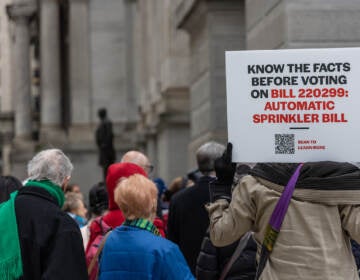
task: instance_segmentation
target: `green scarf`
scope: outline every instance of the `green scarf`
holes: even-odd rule
[[[140,218],[138,219],[130,220],[126,219],[122,225],[134,227],[146,230],[153,233],[154,234],[160,236],[160,232],[159,231],[153,223],[148,220]]]
[[[53,197],[57,200],[59,207],[62,208],[65,198],[64,199],[64,194],[61,188],[57,185],[53,183],[49,180],[33,181],[35,180],[28,180],[25,186],[38,187],[42,188],[48,191],[51,195]]]
[[[22,264],[20,246],[17,227],[15,211],[15,199],[18,191],[14,191],[16,192],[11,193],[9,200],[0,204],[0,218],[1,222],[0,233],[0,279],[9,280],[18,279],[23,273],[22,268]]]
[[[0,231],[0,280],[12,280],[20,278],[23,274],[21,252],[18,232],[15,209],[15,201],[18,191],[11,193],[9,200],[0,204],[0,216],[1,224]],[[59,207],[62,207],[64,200],[64,195],[60,187],[47,180],[39,181],[33,181],[29,180],[25,185],[26,186],[40,187],[46,190],[57,200]]]

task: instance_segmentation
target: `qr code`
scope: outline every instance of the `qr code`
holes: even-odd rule
[[[275,154],[294,154],[295,152],[295,138],[294,134],[275,134]]]

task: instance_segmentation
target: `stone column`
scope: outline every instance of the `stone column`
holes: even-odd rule
[[[59,7],[58,0],[41,0],[40,17],[40,39],[41,51],[40,55],[41,71],[41,139],[46,142],[51,142],[61,140],[62,137],[58,137],[62,135],[60,128],[61,128],[61,98],[60,75],[60,61],[59,22]]]
[[[156,162],[157,164],[157,148],[156,133],[155,135],[154,131],[149,131],[147,137],[146,150],[146,154],[148,157],[151,163],[151,164],[155,165]],[[158,174],[158,166],[155,166],[155,170],[154,171],[151,175],[153,176],[157,176]]]
[[[11,175],[11,150],[12,152],[11,141],[10,143],[9,138],[6,134],[5,137],[5,139],[3,143],[2,144],[2,159],[3,163],[2,174],[5,175]]]
[[[12,113],[8,113],[0,112],[0,147],[2,155],[2,174],[0,175],[10,175],[11,173],[11,155],[12,143],[14,131],[13,132],[14,124],[14,117]]]
[[[79,140],[80,141],[93,142],[94,137],[91,123],[97,121],[92,119],[91,113],[92,109],[91,84],[90,77],[90,53],[89,10],[89,0],[73,0],[69,2],[69,25],[70,71],[70,89],[71,117],[70,138]],[[100,91],[98,94],[102,94]]]
[[[172,115],[170,118],[164,116],[162,123],[165,128],[158,131],[158,148],[157,167],[158,176],[162,178],[167,182],[171,182],[172,179],[178,176],[185,175],[189,170],[187,162],[189,154],[187,153],[189,141],[189,118],[184,114],[179,114],[179,116]],[[189,157],[195,158],[194,153]]]
[[[36,6],[29,3],[18,3],[18,4],[7,5],[7,12],[9,17],[14,23],[14,41],[13,45],[14,61],[13,60],[14,68],[13,86],[14,98],[15,124],[15,134],[16,140],[31,140],[32,126],[31,97],[30,70],[30,59],[29,55],[30,37],[29,23],[36,11]]]
[[[125,36],[126,52],[125,56],[126,74],[126,98],[125,100],[127,105],[125,109],[126,109],[126,117],[128,123],[133,123],[137,118],[137,97],[135,93],[134,61],[134,16],[134,12],[136,1],[132,0],[124,0],[125,18],[125,29],[126,27]]]

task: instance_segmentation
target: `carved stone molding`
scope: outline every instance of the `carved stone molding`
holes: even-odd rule
[[[190,15],[195,6],[195,4],[199,1],[197,0],[182,0],[177,6],[175,10],[175,25],[179,28],[181,28],[184,23],[189,15]]]
[[[35,4],[31,3],[15,3],[13,4],[7,5],[6,8],[7,14],[10,19],[16,22],[19,21],[24,21],[26,22],[32,20],[32,19],[36,12],[37,8]]]
[[[14,136],[14,114],[9,112],[10,113],[0,113],[0,141],[2,144],[11,142]]]

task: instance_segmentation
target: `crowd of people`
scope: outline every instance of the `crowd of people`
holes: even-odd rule
[[[355,164],[334,162],[290,163],[259,163],[252,167],[231,162],[232,146],[229,142],[227,146],[214,142],[208,142],[199,147],[196,153],[197,171],[173,179],[168,185],[161,179],[150,177],[154,168],[147,156],[141,152],[132,150],[124,154],[118,163],[106,164],[104,171],[104,181],[94,184],[88,193],[89,200],[85,201],[79,185],[70,184],[73,166],[69,158],[59,149],[49,149],[41,151],[30,160],[27,167],[28,175],[23,182],[12,176],[0,176],[0,218],[2,222],[0,229],[0,279],[102,279],[164,279],[179,280],[196,279],[200,280],[301,279],[359,279],[357,266],[360,262],[360,212],[360,170]],[[289,192],[291,185],[295,189]]]

